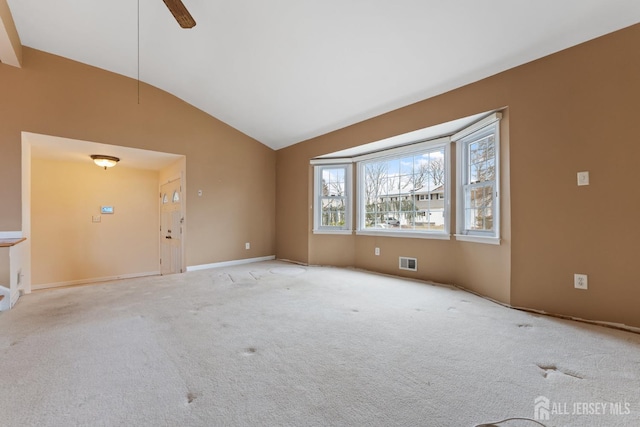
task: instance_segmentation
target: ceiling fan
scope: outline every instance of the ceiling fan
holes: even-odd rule
[[[196,25],[196,22],[182,2],[181,0],[163,0],[164,2],[175,18],[180,26],[185,29],[192,28]]]

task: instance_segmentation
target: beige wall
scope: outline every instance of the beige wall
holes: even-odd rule
[[[141,83],[139,104],[136,81],[122,76],[28,48],[24,48],[23,69],[0,64],[0,178],[0,231],[21,231],[21,131],[178,154],[186,155],[188,188],[187,201],[187,236],[186,250],[187,266],[271,255],[275,254],[275,152],[269,148],[177,98],[153,87]],[[245,250],[243,244],[248,241],[252,243],[250,251]],[[192,193],[203,189],[202,198]]]
[[[3,286],[9,288],[10,282],[10,258],[9,254],[10,248],[8,247],[0,247],[0,286]]]
[[[159,272],[159,243],[158,172],[117,166],[106,171],[89,162],[75,162],[32,158],[31,216],[32,284],[37,285],[137,274]],[[115,214],[101,214],[99,208],[104,205],[114,206]],[[101,222],[97,223],[92,222],[92,216],[100,216]]]
[[[418,256],[420,270],[415,277],[458,284],[513,305],[584,318],[640,326],[640,311],[636,308],[640,294],[640,283],[632,267],[637,261],[636,242],[640,240],[640,229],[635,226],[640,205],[635,181],[636,159],[640,154],[637,137],[640,133],[640,56],[636,52],[640,41],[640,24],[455,90],[279,151],[277,155],[277,255],[308,263],[340,264],[342,259],[354,259],[355,266],[398,275],[397,255]],[[361,236],[318,236],[311,233],[309,158],[482,112],[507,106],[502,148],[502,186],[510,188],[510,194],[503,191],[503,243],[499,246],[457,242]],[[576,290],[573,286],[573,273],[589,274],[589,291]],[[576,173],[583,170],[591,171],[591,186],[576,187]],[[600,203],[605,194],[612,206],[604,209]],[[377,245],[383,254],[376,258],[372,251]]]
[[[175,179],[180,178],[186,171],[186,158],[182,158],[163,168],[159,172],[159,184],[161,185],[169,182]],[[184,188],[187,184],[182,182]]]

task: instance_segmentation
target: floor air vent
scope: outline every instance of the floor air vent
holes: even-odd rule
[[[403,270],[406,270],[417,271],[417,259],[413,258],[403,257],[399,257],[399,268]]]

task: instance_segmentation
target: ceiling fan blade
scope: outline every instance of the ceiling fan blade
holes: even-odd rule
[[[178,23],[182,28],[191,28],[195,26],[196,22],[182,2],[181,0],[163,0],[166,5],[171,12]]]

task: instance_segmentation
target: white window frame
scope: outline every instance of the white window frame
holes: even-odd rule
[[[457,161],[456,212],[457,210],[455,240],[500,245],[500,194],[500,125],[501,113],[496,112],[453,135],[451,140],[456,143]],[[495,177],[493,199],[493,231],[473,230],[466,226],[466,210],[465,187],[470,185],[468,181],[468,145],[486,136],[486,132],[489,127],[494,127],[495,155]]]
[[[312,160],[311,163],[314,167],[314,181],[313,214],[314,221],[313,226],[313,234],[352,234],[353,212],[352,188],[353,188],[352,174],[353,165],[351,159],[344,159],[342,160]],[[345,224],[342,226],[322,226],[322,198],[324,197],[322,193],[322,171],[325,169],[345,169],[345,194],[344,196],[346,209],[345,212]]]
[[[357,165],[357,213],[358,217],[356,231],[356,235],[383,236],[448,240],[451,238],[450,231],[450,193],[451,186],[450,171],[451,167],[450,151],[451,139],[447,137],[424,141],[400,147],[364,155],[353,158]],[[365,185],[364,177],[366,164],[375,161],[382,161],[420,153],[427,150],[437,149],[438,148],[444,148],[445,156],[445,197],[444,210],[445,230],[441,231],[401,231],[390,229],[378,229],[374,230],[365,228],[365,224],[366,210],[364,205]]]

